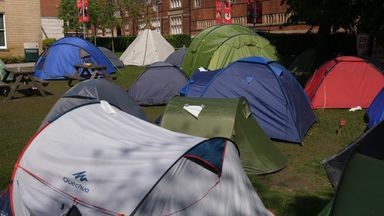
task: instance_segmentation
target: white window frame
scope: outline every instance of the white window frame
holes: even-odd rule
[[[156,29],[160,32],[161,28],[161,18],[153,18],[152,20],[151,18],[151,23],[152,27]]]
[[[5,32],[3,33],[4,35],[4,46],[1,46],[0,44],[0,49],[7,49],[7,43],[6,28],[5,13],[1,13],[0,11],[0,13],[3,17],[3,23],[4,29],[1,29]]]
[[[176,15],[178,16],[174,16],[170,17],[170,34],[173,35],[179,34],[183,34],[183,16],[181,15]]]
[[[194,8],[201,8],[201,0],[194,0]]]
[[[170,9],[179,8],[183,7],[182,6],[182,0],[170,0]]]

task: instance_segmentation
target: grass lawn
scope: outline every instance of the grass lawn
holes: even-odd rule
[[[263,176],[250,176],[252,183],[266,206],[278,215],[317,215],[332,197],[334,192],[320,163],[325,158],[334,154],[360,136],[366,127],[363,118],[365,112],[349,112],[345,109],[315,110],[318,121],[309,131],[305,138],[303,145],[284,143],[275,143],[278,147],[287,157],[289,162],[287,167],[283,170],[274,174]],[[26,96],[20,93],[15,94],[17,98],[3,103],[4,97],[0,95],[0,190],[8,185],[14,165],[20,153],[30,137],[34,134],[45,116],[53,105],[63,93],[69,89],[66,81],[50,81],[46,89],[49,93],[47,97],[35,96]],[[131,66],[120,70],[117,74],[118,78],[115,82],[125,89],[141,74],[144,68]],[[163,106],[143,108],[152,122],[164,110]],[[341,119],[346,119],[347,123],[342,132],[337,135],[335,131],[339,124]]]

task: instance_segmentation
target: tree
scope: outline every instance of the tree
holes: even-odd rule
[[[130,18],[135,24],[138,20],[142,18],[143,14],[143,10],[145,3],[145,1],[139,0],[115,0],[114,5],[115,5],[115,9],[119,12],[121,19],[119,20],[121,26],[127,24]]]
[[[94,32],[95,39],[96,41],[97,30],[102,28],[103,32],[105,29],[114,29],[114,28],[116,24],[116,19],[115,14],[114,16],[115,11],[113,3],[109,0],[93,0],[89,2],[90,23],[94,28]],[[112,32],[112,37],[113,35],[113,30]]]
[[[313,26],[319,26],[319,30],[318,33],[324,35],[328,34],[333,31],[336,31],[340,28],[353,31],[357,21],[359,17],[359,7],[350,0],[282,0],[282,3],[286,3],[288,6],[288,11],[287,11],[290,15],[288,22],[292,24],[304,23]]]
[[[375,36],[382,41],[384,41],[384,1],[382,0],[354,0],[355,5],[361,9],[360,11],[358,23],[358,31],[361,32],[368,33],[372,36]]]
[[[63,20],[63,24],[64,34],[66,34],[71,30],[76,32],[76,33],[80,32],[81,28],[81,24],[78,21],[78,17],[76,5],[76,0],[61,0],[59,7],[58,16],[59,18]]]

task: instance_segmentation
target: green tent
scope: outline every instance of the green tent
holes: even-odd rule
[[[194,37],[192,42],[184,59],[182,67],[186,74],[190,76],[194,71],[200,67],[204,67],[213,70],[223,68],[232,62],[244,57],[255,56],[260,56],[268,58],[272,60],[278,60],[276,48],[271,45],[269,41],[257,34],[249,28],[238,25],[217,25],[206,29]]]
[[[265,134],[252,116],[248,106],[247,102],[244,98],[236,99],[221,99],[199,98],[175,97],[167,104],[160,126],[174,131],[207,138],[216,137],[225,137],[235,141],[239,148],[241,161],[246,172],[250,174],[264,174],[278,171],[286,166],[287,160],[273,144]],[[184,107],[192,107],[194,106],[203,107],[197,118],[187,111]]]
[[[384,181],[384,162],[378,159],[357,153],[354,153],[351,157],[343,172],[343,175],[338,187],[336,194],[332,202],[326,206],[324,210],[318,216],[341,215],[355,216],[362,215],[384,215],[384,209],[383,200],[384,188],[382,185]]]
[[[3,79],[5,75],[5,71],[4,70],[5,66],[4,62],[0,59],[0,81],[3,80]]]

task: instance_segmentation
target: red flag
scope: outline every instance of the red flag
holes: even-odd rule
[[[89,22],[89,18],[88,5],[88,0],[82,0],[77,0],[76,4],[78,11],[78,18],[80,23],[87,22]],[[83,1],[84,1],[84,9],[83,9],[82,5],[83,7]],[[84,16],[83,14],[84,11]]]

